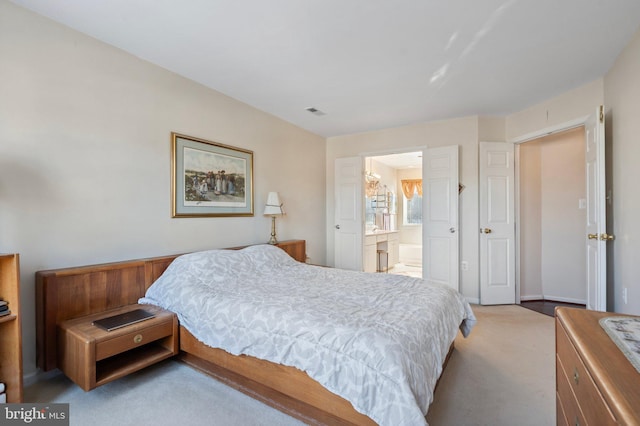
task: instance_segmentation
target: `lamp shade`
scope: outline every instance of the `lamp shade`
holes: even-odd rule
[[[264,212],[264,215],[283,215],[284,211],[282,207],[282,203],[280,202],[278,192],[269,192]]]

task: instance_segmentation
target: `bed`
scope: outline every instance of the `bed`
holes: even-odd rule
[[[180,323],[180,347],[182,360],[269,404],[311,424],[426,424],[425,415],[458,328],[466,335],[476,321],[470,308],[460,294],[442,286],[428,286],[421,280],[386,274],[367,274],[309,265],[295,261],[278,248],[264,245],[235,251],[217,250],[154,259],[38,273],[38,325],[51,334],[62,317],[87,315],[87,305],[103,310],[136,302],[154,304],[177,313]],[[45,370],[55,367],[55,344],[38,332],[38,364]]]

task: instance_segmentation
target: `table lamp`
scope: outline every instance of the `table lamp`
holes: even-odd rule
[[[266,204],[264,214],[272,217],[271,237],[268,244],[277,244],[275,222],[276,216],[285,214],[277,192],[269,192],[268,195]]]

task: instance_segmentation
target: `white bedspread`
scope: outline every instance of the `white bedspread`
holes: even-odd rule
[[[308,265],[295,261],[279,248],[263,245],[239,250],[215,250],[184,255],[176,259],[149,289],[140,303],[154,304],[177,313],[181,324],[198,339],[209,346],[223,349],[234,355],[244,354],[300,369],[334,393],[350,401],[356,410],[365,414],[381,425],[426,425],[425,415],[433,397],[433,390],[442,370],[442,364],[459,327],[466,337],[475,321],[471,308],[459,293],[443,286],[429,285],[423,280],[399,275],[362,273]]]

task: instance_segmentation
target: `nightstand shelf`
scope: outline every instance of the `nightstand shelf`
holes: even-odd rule
[[[60,368],[67,376],[86,391],[122,377],[175,355],[178,353],[178,322],[175,314],[151,305],[130,305],[122,308],[70,320],[60,323],[58,335]],[[95,320],[130,311],[139,308],[152,312],[155,317],[111,331],[104,330],[92,324]]]
[[[96,362],[96,387],[125,376],[133,372],[154,364],[175,355],[172,351],[162,346],[153,344],[155,345],[146,345]]]

